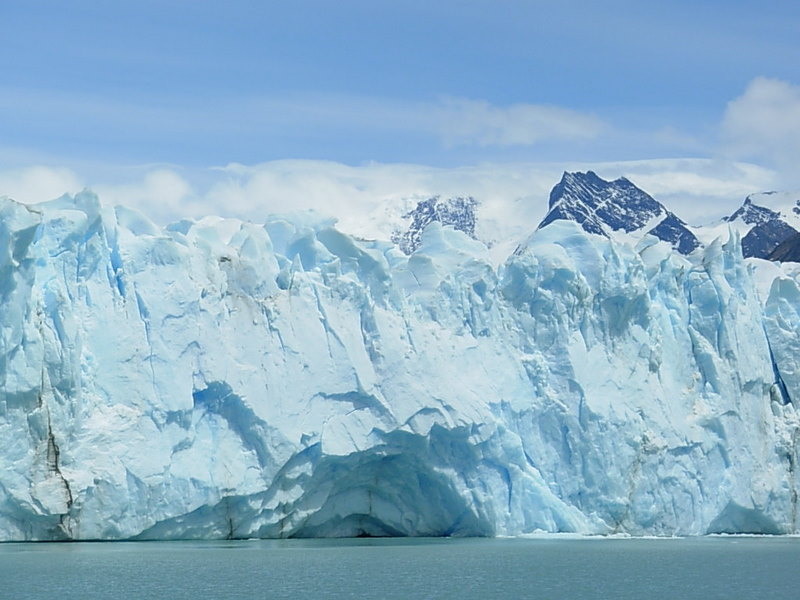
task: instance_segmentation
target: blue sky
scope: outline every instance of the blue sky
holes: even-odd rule
[[[452,0],[383,2],[300,0],[285,2],[174,0],[128,2],[7,0],[0,4],[3,33],[0,62],[0,184],[24,179],[23,169],[45,168],[63,185],[131,182],[145,177],[153,165],[179,176],[195,197],[214,168],[236,163],[253,166],[286,159],[332,161],[350,166],[409,163],[447,170],[482,164],[586,164],[682,158],[744,162],[762,169],[750,184],[800,185],[793,166],[800,154],[800,3],[761,1],[585,1]]]

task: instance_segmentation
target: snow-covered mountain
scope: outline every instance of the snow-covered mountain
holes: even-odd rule
[[[685,222],[669,211],[659,202],[624,177],[608,182],[589,170],[588,172],[565,172],[561,180],[552,190],[549,199],[549,211],[538,227],[542,228],[557,220],[568,220],[576,222],[587,232],[605,236],[636,241],[648,233],[670,244],[683,254],[688,254],[697,248],[700,243]]]
[[[477,201],[471,197],[456,197],[443,199],[438,195],[418,202],[414,208],[403,215],[404,219],[411,221],[405,230],[396,229],[392,236],[392,241],[396,243],[405,254],[411,254],[419,247],[424,229],[432,222],[438,222],[444,226],[450,226],[474,239],[475,235]]]
[[[742,237],[743,256],[775,260],[771,255],[781,243],[800,231],[800,193],[784,192],[766,192],[749,195],[741,206],[729,216],[711,224],[690,226],[658,201],[624,177],[608,182],[590,171],[586,172],[565,172],[560,182],[552,188],[545,217],[530,218],[537,213],[526,206],[524,211],[512,216],[514,227],[499,221],[484,209],[476,198],[469,196],[442,197],[438,196],[389,199],[376,210],[374,232],[367,237],[390,237],[404,253],[410,254],[418,247],[423,230],[432,221],[451,226],[482,242],[489,248],[493,263],[498,266],[527,236],[532,229],[544,227],[555,221],[568,220],[578,223],[585,231],[635,245],[648,234],[668,243],[681,253],[687,254],[720,238],[726,239],[730,231],[735,231]],[[358,234],[370,229],[362,227]]]
[[[561,218],[538,230],[498,270],[492,266],[485,246],[451,227],[431,222],[408,257],[390,242],[360,240],[341,233],[328,220],[308,215],[269,218],[264,225],[214,218],[181,222],[162,230],[131,209],[103,207],[90,192],[31,207],[0,199],[0,465],[0,540],[69,539],[147,539],[372,535],[514,535],[542,531],[684,535],[723,532],[798,532],[800,353],[800,282],[770,262],[766,296],[760,298],[737,238],[716,242],[685,256],[646,236],[635,248]]]
[[[493,265],[499,266],[532,231],[559,220],[570,220],[580,224],[586,231],[612,238],[621,243],[638,244],[648,233],[668,243],[685,255],[719,238],[726,239],[732,229],[741,236],[744,256],[767,259],[780,243],[800,231],[800,192],[765,192],[749,195],[731,215],[713,223],[689,225],[660,202],[623,176],[613,181],[604,180],[592,171],[584,172],[566,172],[550,192],[549,202],[532,197],[486,201],[480,197],[427,195],[404,197],[388,197],[376,202],[372,209],[361,214],[354,228],[352,218],[342,225],[348,233],[370,239],[392,239],[405,254],[413,252],[419,244],[422,232],[429,223],[436,221],[464,232],[488,246]]]
[[[748,196],[741,207],[729,217],[723,220],[726,225],[735,228],[742,237],[742,249],[745,257],[752,257],[769,259],[771,255],[781,243],[800,233],[800,194],[783,192],[765,192]]]

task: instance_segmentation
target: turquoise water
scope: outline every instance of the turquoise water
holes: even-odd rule
[[[43,599],[145,598],[151,600],[266,598],[454,598],[462,599],[513,598],[560,599],[564,598],[699,599],[800,599],[800,538],[719,537],[694,539],[384,539],[200,542],[77,543],[0,544],[0,598],[12,600]]]

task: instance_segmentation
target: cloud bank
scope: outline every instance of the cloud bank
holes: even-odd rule
[[[268,214],[312,210],[339,218],[339,228],[356,235],[388,238],[399,217],[419,200],[432,196],[473,196],[480,202],[481,220],[510,238],[530,234],[546,212],[549,192],[565,170],[594,170],[604,178],[628,177],[690,223],[700,224],[734,212],[746,194],[775,187],[775,172],[752,164],[708,159],[671,159],[662,160],[592,163],[491,163],[466,167],[440,168],[419,165],[371,163],[357,167],[329,161],[293,160],[276,161],[255,165],[233,164],[213,169],[182,169],[160,166],[133,171],[108,172],[103,180],[94,179],[70,169],[43,167],[0,172],[0,195],[5,194],[28,204],[43,201],[88,187],[96,191],[105,203],[126,205],[138,209],[162,225],[184,217],[200,217],[211,214],[263,223]]]

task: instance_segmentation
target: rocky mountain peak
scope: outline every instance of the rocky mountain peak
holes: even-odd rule
[[[439,222],[443,225],[449,225],[475,239],[476,211],[478,203],[474,197],[455,197],[443,199],[438,195],[418,202],[415,208],[403,215],[403,219],[410,219],[410,224],[406,230],[396,230],[392,235],[392,241],[397,244],[405,254],[411,254],[417,249],[420,243],[422,233],[427,225],[435,221]]]
[[[641,235],[648,233],[672,244],[680,253],[688,254],[701,244],[684,222],[668,210],[658,201],[624,177],[611,181],[604,180],[592,171],[582,172],[565,172],[560,182],[552,189],[549,200],[549,211],[538,227],[542,228],[559,219],[576,221],[589,233],[612,237],[618,233]]]

